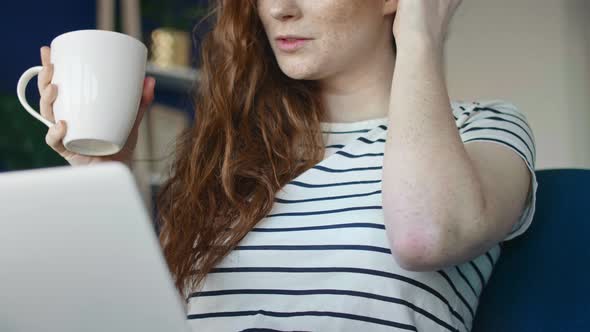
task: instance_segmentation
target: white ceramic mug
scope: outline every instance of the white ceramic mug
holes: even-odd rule
[[[62,142],[67,150],[80,154],[95,156],[111,155],[120,151],[126,142],[135,121],[141,99],[147,63],[147,48],[142,42],[125,34],[102,30],[77,30],[60,35],[51,41],[51,61],[54,70],[51,83],[57,86],[57,97],[53,105],[54,117],[56,121],[64,120],[67,124],[67,132]],[[42,70],[42,66],[35,66],[24,72],[17,83],[17,95],[25,110],[49,127],[55,124],[43,117],[28,104],[25,97],[25,89],[30,80]]]

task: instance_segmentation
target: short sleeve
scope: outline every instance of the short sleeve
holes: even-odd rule
[[[535,212],[536,196],[538,185],[535,172],[536,148],[534,136],[526,116],[512,103],[497,99],[495,100],[483,100],[472,102],[452,102],[453,111],[462,141],[466,144],[477,141],[485,141],[503,145],[517,153],[525,162],[531,175],[531,182],[525,207],[518,221],[503,241],[510,240],[522,234],[527,230],[531,223]]]

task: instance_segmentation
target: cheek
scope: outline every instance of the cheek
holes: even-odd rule
[[[372,9],[370,3],[377,0],[326,0],[322,1],[313,1],[308,12],[313,14],[313,25],[319,28],[322,33],[322,42],[326,42],[326,46],[338,47],[341,48],[356,42],[364,34],[368,27],[367,23],[374,19]]]
[[[362,15],[363,10],[366,10],[366,6],[361,5],[363,0],[327,0],[323,1],[313,1],[308,11],[313,18],[314,24],[338,31],[344,31],[349,30]]]

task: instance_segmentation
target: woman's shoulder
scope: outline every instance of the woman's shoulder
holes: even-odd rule
[[[451,103],[452,109],[455,116],[466,114],[469,115],[479,112],[490,112],[500,114],[500,113],[509,114],[517,114],[525,119],[527,117],[523,114],[517,105],[512,101],[504,99],[478,99],[476,100],[452,100]]]

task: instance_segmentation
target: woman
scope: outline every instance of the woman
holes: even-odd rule
[[[215,10],[217,22],[203,43],[200,89],[196,93],[196,116],[194,125],[179,137],[172,174],[159,193],[159,220],[161,244],[178,289],[187,300],[187,316],[195,331],[279,330],[330,331],[387,331],[395,329],[417,331],[468,331],[471,327],[480,294],[500,253],[499,243],[524,233],[533,218],[537,184],[534,172],[535,144],[525,116],[513,104],[499,100],[473,102],[449,101],[443,70],[443,49],[448,24],[461,0],[269,0],[247,1],[219,0]],[[115,159],[129,164],[138,133],[136,127],[122,153],[104,158],[92,158],[68,153],[60,143],[66,132],[66,123],[49,129],[46,142],[74,166]],[[58,92],[50,83],[49,48],[41,49],[45,69],[39,79],[43,114],[51,118],[51,105]],[[137,124],[153,98],[154,80],[147,77]]]

